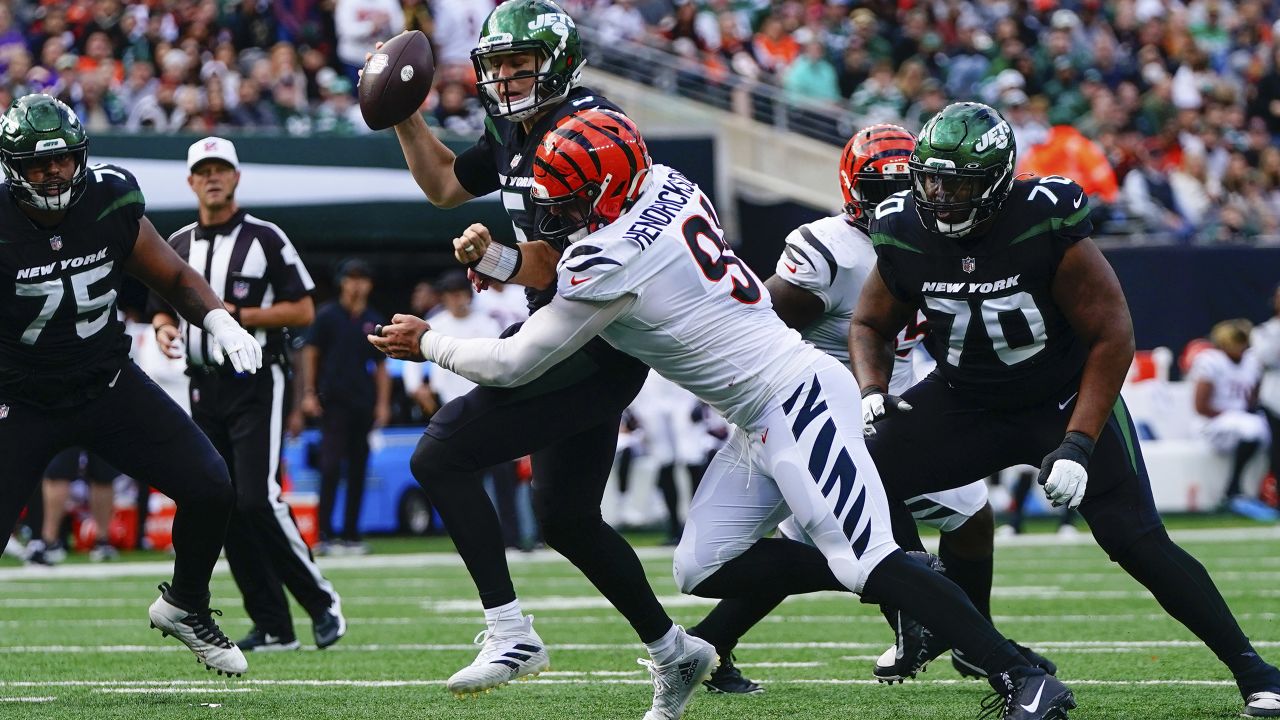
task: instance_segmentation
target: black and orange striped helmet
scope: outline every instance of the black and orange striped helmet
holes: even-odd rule
[[[549,131],[540,144],[534,162],[531,201],[539,208],[535,218],[536,234],[542,239],[574,241],[613,222],[627,210],[643,192],[652,163],[643,139],[633,122],[623,114],[608,109],[589,108],[564,117]]]
[[[843,210],[853,223],[865,230],[870,225],[871,213],[878,204],[893,193],[910,189],[909,160],[916,143],[913,134],[901,127],[889,124],[876,124],[857,131],[843,149],[839,165],[840,185],[845,203]]]

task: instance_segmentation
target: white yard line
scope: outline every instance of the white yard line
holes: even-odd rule
[[[186,648],[174,642],[160,645],[123,644],[111,645],[34,645],[0,646],[0,654],[43,654],[54,653],[81,654],[85,653],[120,654],[166,652],[185,652]],[[1198,641],[1184,640],[1152,640],[1130,641],[1086,640],[1082,641],[1030,641],[1026,645],[1044,650],[1096,650],[1179,648],[1202,648],[1203,644]],[[341,643],[327,649],[325,653],[360,652],[435,652],[474,651],[476,645],[469,643]],[[885,642],[825,642],[741,642],[738,648],[756,650],[797,650],[816,649],[839,650],[880,650],[887,646]],[[605,651],[638,650],[641,646],[637,643],[580,643],[553,644],[548,647],[554,651]],[[1254,646],[1263,648],[1280,647],[1280,641],[1253,641]]]
[[[0,581],[15,580],[91,579],[143,576],[168,577],[172,571],[172,561],[75,564],[52,567],[28,567],[0,568]],[[319,563],[325,569],[361,570],[394,568],[463,567],[461,560],[454,552],[439,552],[346,557],[320,558]],[[1178,542],[1197,543],[1280,541],[1280,526],[1250,528],[1188,529],[1171,531],[1170,535]],[[1074,538],[1063,539],[1055,534],[1035,534],[996,539],[996,544],[1003,548],[1035,548],[1090,544],[1094,541],[1086,532]],[[541,550],[528,553],[510,552],[507,557],[516,573],[521,565],[568,563],[559,554],[549,550]],[[643,547],[635,550],[641,560],[670,560],[674,551],[670,548]],[[215,572],[228,573],[225,562],[220,562]],[[926,544],[936,545],[936,537],[926,538]]]
[[[424,687],[442,686],[446,679],[382,680],[327,679],[240,679],[233,681],[24,681],[0,682],[0,688],[55,687],[87,688],[102,692],[252,692],[255,687],[348,687],[371,688]],[[1183,679],[1138,680],[1070,679],[1072,686],[1092,685],[1099,686],[1187,686],[1235,687],[1235,682],[1228,680]],[[582,679],[560,678],[544,678],[540,677],[525,682],[529,684],[571,684],[575,685],[598,684],[651,685],[649,679],[593,676]],[[759,682],[771,685],[879,685],[875,679],[828,678],[790,679],[756,678]],[[912,685],[975,685],[975,681],[967,679],[926,679],[918,678],[912,681]]]

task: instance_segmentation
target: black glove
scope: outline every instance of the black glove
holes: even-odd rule
[[[1088,477],[1087,467],[1096,442],[1083,433],[1073,431],[1067,433],[1060,446],[1044,458],[1038,478],[1039,484],[1043,486],[1054,507],[1065,505],[1071,508],[1078,507],[1084,496]]]
[[[861,407],[864,424],[864,433],[869,436],[875,434],[873,424],[890,415],[912,410],[912,406],[900,397],[889,394],[877,386],[868,386],[862,393]]]

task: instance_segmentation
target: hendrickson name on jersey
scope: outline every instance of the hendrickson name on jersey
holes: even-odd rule
[[[16,274],[15,279],[29,279],[51,274],[57,269],[77,268],[106,259],[108,249],[104,248],[96,253],[80,257],[64,259],[59,262],[36,266],[20,270]]]
[[[976,283],[972,282],[922,282],[921,293],[943,293],[954,294],[964,292],[967,285],[967,294],[971,295],[978,294],[987,294],[1017,287],[1021,273],[1005,279],[993,282]]]
[[[652,244],[680,213],[697,191],[697,186],[679,173],[672,171],[661,187],[654,201],[642,210],[631,225],[623,232],[623,238],[634,242],[642,249]]]

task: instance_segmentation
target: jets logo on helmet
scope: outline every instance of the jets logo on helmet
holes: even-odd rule
[[[537,208],[535,223],[539,237],[554,240],[576,241],[614,221],[631,207],[645,190],[652,162],[642,137],[630,119],[615,111],[591,108],[576,112],[561,119],[540,144],[535,158],[530,198]]]
[[[41,210],[61,211],[70,208],[82,195],[87,184],[87,136],[77,116],[68,106],[48,95],[30,94],[15,100],[4,115],[0,137],[0,161],[9,190],[18,201]],[[71,177],[47,179],[36,182],[27,178],[31,165],[69,154],[75,164]]]
[[[479,96],[487,112],[492,116],[520,122],[561,101],[579,81],[585,62],[576,25],[570,16],[551,0],[507,0],[492,11],[483,23],[477,46],[471,54],[478,81]],[[495,59],[503,54],[530,52],[535,57],[536,69],[530,72],[521,72],[511,77],[499,78]],[[532,89],[525,95],[514,99],[509,92],[510,82],[528,78],[533,80]]]
[[[865,231],[869,226],[871,210],[891,194],[908,189],[910,185],[909,164],[910,156],[915,146],[915,140],[911,133],[899,126],[888,124],[876,124],[860,130],[847,142],[840,159],[840,184],[845,203],[844,212],[854,224]]]
[[[1012,129],[996,110],[982,103],[965,102],[949,105],[927,122],[921,131],[909,164],[915,205],[921,221],[928,230],[955,238],[964,237],[980,229],[998,213],[1013,186],[1016,149]]]

